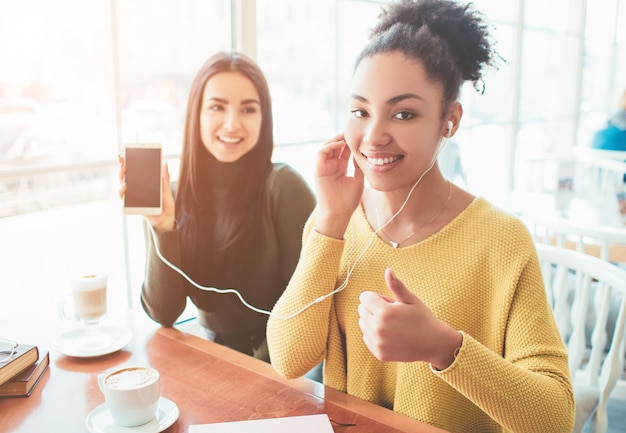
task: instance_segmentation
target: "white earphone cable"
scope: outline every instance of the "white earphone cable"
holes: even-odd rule
[[[220,289],[213,287],[202,286],[194,281],[183,271],[163,256],[158,245],[157,237],[153,227],[149,222],[145,222],[150,231],[155,251],[159,259],[195,287],[204,291],[214,292],[220,294],[235,294],[242,304],[253,311],[275,317],[282,320],[287,320],[295,317],[314,305],[321,302],[334,295],[342,291],[347,285],[353,271],[358,263],[370,247],[374,239],[382,229],[386,227],[404,209],[414,190],[426,174],[431,170],[435,163],[443,146],[447,141],[447,135],[444,142],[438,146],[438,149],[429,165],[412,187],[400,208],[386,222],[373,232],[367,244],[358,256],[352,265],[348,262],[347,266],[348,270],[345,279],[342,284],[332,291],[315,299],[311,302],[290,315],[284,316],[278,315],[270,311],[258,308],[248,303],[243,297],[240,292],[235,289]],[[354,246],[354,235],[350,235],[350,251],[352,251]]]

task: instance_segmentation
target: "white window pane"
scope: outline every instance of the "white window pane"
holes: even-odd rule
[[[481,11],[488,20],[492,22],[503,21],[503,22],[512,23],[517,22],[518,18],[518,5],[520,0],[477,0],[472,2],[477,10]]]
[[[582,14],[583,12],[583,0],[524,0],[525,7],[524,12],[524,22],[525,26],[534,27],[538,27],[555,31],[579,33]],[[596,0],[593,0],[588,3],[594,7]]]
[[[172,0],[98,0],[20,1],[0,0],[0,165],[0,169],[22,169],[40,165],[79,164],[94,160],[112,164],[104,169],[65,169],[57,173],[3,179],[0,183],[0,215],[28,212],[44,208],[116,195],[117,183],[110,173],[119,149],[116,115],[116,93],[112,28],[117,28],[123,134],[124,141],[158,141],[163,143],[166,151],[177,152],[180,147],[185,104],[191,80],[204,60],[216,51],[230,48],[230,2],[226,0],[190,0],[183,2]],[[112,17],[112,4],[117,6],[116,15]]]
[[[477,123],[512,122],[513,110],[513,99],[515,88],[514,78],[515,74],[516,43],[515,42],[516,30],[512,25],[499,25],[494,33],[494,40],[497,41],[495,48],[503,59],[498,67],[485,70],[484,81],[484,93],[477,92],[472,83],[466,83],[462,89],[461,100],[464,110],[462,125],[472,125]]]
[[[43,0],[28,0],[19,2],[0,1],[1,18],[0,33],[0,96],[4,108],[0,114],[1,130],[11,130],[1,137],[0,150],[4,164],[23,166],[46,162],[74,162],[97,157],[115,151],[114,102],[110,96],[113,92],[113,78],[111,72],[111,57],[110,9],[108,0],[85,2],[66,0],[51,2]]]
[[[110,8],[108,0],[95,0],[88,2],[65,0],[50,2],[43,0],[8,1],[2,0],[0,4],[0,121],[0,170],[25,170],[40,166],[61,165],[67,168],[56,173],[36,174],[30,173],[17,177],[6,177],[0,180],[0,216],[36,211],[54,206],[113,196],[115,188],[107,168],[86,169],[69,169],[71,165],[114,158],[116,149],[114,89],[111,62],[112,57],[111,42]]]
[[[586,35],[587,42],[592,44],[603,43],[609,43],[613,41],[615,36],[615,30],[616,22],[624,23],[624,21],[616,21],[616,14],[617,0],[593,0],[588,2],[586,17]]]
[[[174,0],[117,0],[117,19],[119,34],[120,77],[122,98],[122,141],[127,142],[162,142],[165,154],[176,154],[180,152],[187,98],[191,83],[197,71],[207,58],[220,50],[230,50],[230,2],[226,0],[217,1],[189,0],[182,2]]]
[[[275,139],[278,144],[283,143],[323,139],[336,131],[334,122],[336,53],[335,13],[334,0],[285,0],[280,2],[280,8],[274,0],[258,0],[257,5],[257,62],[268,78],[273,105]]]
[[[616,15],[616,23],[626,23],[626,0],[619,0],[619,9]],[[617,42],[622,45],[622,50],[626,44],[626,26],[622,25],[617,25]]]
[[[544,119],[548,120],[560,116],[573,116],[577,109],[578,102],[575,98],[577,82],[579,49],[579,42],[578,38],[560,34],[553,35],[544,31],[527,30],[525,33],[521,73],[521,102],[520,111],[522,120]]]
[[[338,32],[337,37],[338,53],[339,97],[339,114],[340,128],[342,129],[347,117],[351,83],[357,57],[368,42],[371,30],[375,25],[382,7],[382,3],[368,2],[356,0],[344,0],[339,2],[338,15]]]
[[[484,124],[472,127],[464,126],[459,129],[453,140],[458,143],[463,167],[466,174],[466,181],[470,191],[474,194],[484,196],[495,203],[503,205],[505,201],[509,173],[508,156],[512,138],[511,125]]]

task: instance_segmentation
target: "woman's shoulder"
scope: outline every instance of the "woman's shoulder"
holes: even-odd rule
[[[483,197],[476,197],[468,207],[466,210],[469,211],[470,215],[474,217],[487,218],[512,224],[523,223],[519,217],[507,209],[497,206],[487,199]]]
[[[307,182],[299,172],[286,163],[275,163],[272,164],[272,170],[269,176],[268,183],[268,192],[270,196],[281,199],[292,200],[305,200],[309,201],[314,200],[313,192]]]
[[[484,198],[478,197],[443,230],[439,234],[439,240],[443,241],[444,245],[454,244],[456,252],[463,251],[462,256],[473,255],[485,258],[489,257],[495,259],[495,263],[503,263],[501,259],[505,257],[508,264],[525,264],[531,259],[534,253],[534,241],[528,228],[518,216],[493,204]]]
[[[518,216],[507,210],[493,204],[485,198],[477,197],[473,201],[459,216],[465,226],[496,236],[501,236],[510,239],[513,237],[520,237],[525,240],[529,238],[529,232],[527,227],[523,221]]]
[[[296,177],[304,181],[304,179],[300,173],[287,163],[283,162],[272,162],[272,171],[270,176],[278,179],[287,178],[292,178]]]
[[[301,174],[287,163],[279,162],[274,162],[272,165],[272,170],[269,176],[269,184],[270,188],[274,188],[295,187],[300,188],[304,187],[309,189],[308,184]]]

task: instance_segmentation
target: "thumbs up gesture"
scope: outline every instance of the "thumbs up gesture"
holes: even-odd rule
[[[420,299],[406,288],[390,268],[385,273],[385,282],[394,297],[383,296],[370,291],[361,292],[358,310],[359,316],[359,325],[362,331],[365,344],[375,357],[382,361],[391,361],[404,362],[423,361],[431,363],[433,367],[439,370],[445,369],[454,361],[456,349],[461,348],[463,335],[436,317]]]

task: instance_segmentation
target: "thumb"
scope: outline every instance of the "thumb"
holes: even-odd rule
[[[414,294],[409,291],[401,281],[397,278],[395,274],[391,268],[387,268],[385,271],[385,281],[389,289],[398,302],[409,304],[414,304],[417,298]]]
[[[161,179],[164,192],[165,191],[167,191],[170,187],[170,177],[169,168],[167,162],[164,162],[161,167]]]

